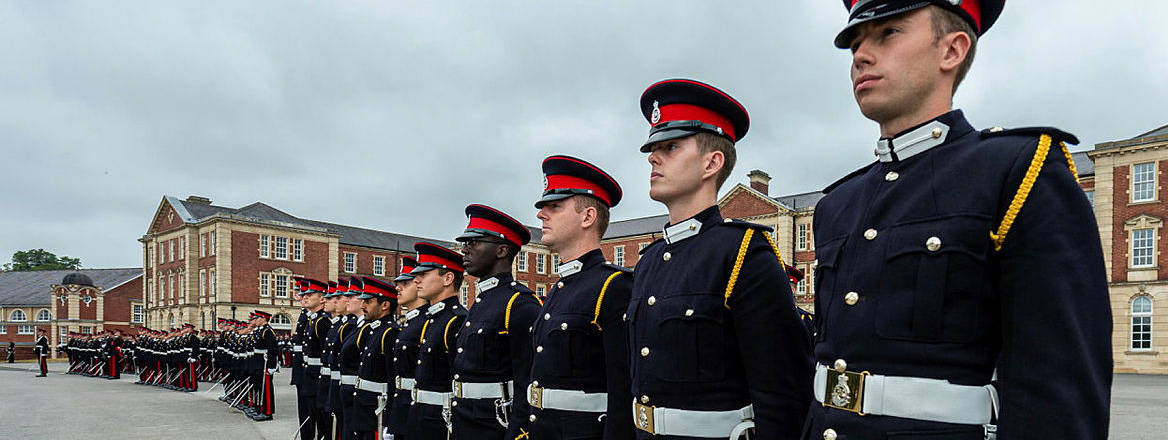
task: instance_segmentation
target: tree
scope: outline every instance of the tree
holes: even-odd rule
[[[81,262],[79,258],[72,258],[65,256],[57,256],[51,252],[40,249],[33,249],[25,251],[18,251],[13,254],[11,263],[4,264],[3,269],[6,271],[30,271],[53,270],[75,270],[81,268]]]

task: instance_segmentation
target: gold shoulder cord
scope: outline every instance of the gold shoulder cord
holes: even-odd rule
[[[389,333],[389,332],[388,328],[386,331],[384,331],[380,341],[380,354],[385,354],[384,342],[385,342],[386,337]]]
[[[730,309],[728,302],[741,270],[748,247],[755,229],[747,229],[739,248],[736,259],[724,296],[724,308]],[[763,235],[774,253],[780,265],[780,268],[785,271],[786,266],[772,237],[768,234],[764,233]]]
[[[504,335],[509,334],[509,328],[511,311],[513,305],[516,300],[523,292],[515,292],[509,300],[506,308],[505,315],[504,330],[497,333],[500,335]],[[536,297],[537,303],[542,304],[538,297]]]
[[[361,347],[361,338],[363,337],[363,333],[366,327],[367,328],[371,323],[371,322],[363,325],[359,331],[357,343],[357,346]]]
[[[1001,251],[1005,239],[1012,225],[1016,219],[1030,192],[1042,168],[1050,149],[1052,138],[1048,135],[1044,134],[1039,137],[1039,142],[1034,156],[1021,183],[996,232],[990,230],[990,237],[996,251]],[[1079,180],[1076,167],[1064,141],[1060,142],[1059,146],[1068,164],[1069,169],[1077,184]]]
[[[597,302],[595,306],[594,319],[590,322],[600,330],[603,331],[602,327],[599,323],[598,319],[601,312],[602,302],[604,298],[606,291],[612,280],[623,272],[617,271],[610,275],[605,281],[599,294]]]
[[[445,326],[442,337],[443,337],[444,347],[447,352],[449,352],[449,345],[447,337],[450,327],[457,318],[456,315],[449,320]]]

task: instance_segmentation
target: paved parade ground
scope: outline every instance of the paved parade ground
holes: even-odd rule
[[[254,422],[216,399],[219,389],[209,394],[205,392],[211,384],[201,384],[201,392],[183,393],[160,388],[132,384],[136,378],[128,375],[117,381],[62,374],[64,363],[50,363],[50,377],[36,379],[28,364],[0,364],[0,398],[4,402],[0,414],[0,430],[5,438],[66,439],[109,439],[130,440],[143,439],[290,440],[297,426],[293,387],[286,385],[289,379],[287,370],[282,370],[276,377],[277,414],[274,420],[263,422]],[[1164,439],[1168,423],[1168,376],[1117,375],[1114,382],[1112,405],[1111,438],[1129,440]]]

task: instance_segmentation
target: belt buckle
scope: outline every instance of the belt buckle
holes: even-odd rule
[[[655,430],[654,413],[655,407],[634,402],[634,419],[637,429],[641,430],[653,435],[656,435]]]
[[[534,407],[543,410],[542,398],[543,388],[535,386],[531,386],[528,398],[530,405]]]
[[[354,388],[360,389],[361,379],[359,376],[354,383]]]
[[[411,389],[411,398],[412,402],[417,403],[418,401],[418,389],[419,388],[415,387]]]
[[[823,406],[834,408],[855,413],[864,416],[863,407],[864,385],[865,379],[870,373],[866,371],[859,373],[847,371],[827,370],[827,380],[823,400]]]
[[[463,398],[463,390],[462,383],[454,380],[453,385],[453,389],[452,389],[454,397],[461,398]]]
[[[402,388],[402,377],[398,376],[396,377],[395,378],[395,388],[400,389]]]

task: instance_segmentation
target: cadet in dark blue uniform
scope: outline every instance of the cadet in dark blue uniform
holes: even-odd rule
[[[331,397],[330,390],[332,379],[332,359],[337,330],[341,325],[344,309],[338,309],[341,305],[338,299],[347,288],[347,283],[343,287],[340,281],[330,281],[328,293],[324,297],[324,319],[319,321],[316,327],[320,344],[321,365],[317,385],[317,396],[316,403],[321,415],[318,419],[318,429],[326,439],[333,440],[340,431],[333,409],[330,404]]]
[[[315,340],[314,328],[323,307],[321,296],[328,291],[328,284],[313,279],[297,277],[299,299],[304,310],[302,313],[303,323],[297,325],[294,342],[294,351],[299,351],[301,360],[303,364],[298,371],[293,365],[293,381],[297,389],[299,427],[301,440],[317,440],[323,433],[317,436],[315,419],[312,417],[315,410],[316,379],[319,375],[320,360],[319,355],[319,341]]]
[[[922,438],[969,439],[998,438],[1102,439],[1108,436],[1109,393],[1112,374],[1111,323],[1103,259],[1095,218],[1080,185],[1064,144],[1077,142],[1073,136],[1052,128],[976,131],[959,110],[952,110],[952,95],[971,63],[977,38],[997,20],[1004,1],[933,1],[849,1],[850,23],[835,39],[836,47],[852,49],[853,92],[862,114],[881,125],[874,163],[829,186],[816,211],[817,291],[816,395],[807,424],[806,439]]]
[[[273,378],[277,370],[276,339],[274,331],[268,324],[271,317],[270,313],[258,310],[253,312],[252,324],[255,328],[255,340],[253,348],[259,362],[255,371],[253,380],[258,391],[258,398],[254,405],[256,409],[256,413],[252,418],[257,421],[271,420],[275,409],[273,382]]]
[[[513,260],[524,244],[530,241],[530,233],[524,225],[508,215],[485,205],[473,204],[466,207],[468,226],[456,240],[462,243],[462,261],[467,273],[481,280],[476,285],[476,299],[459,334],[453,370],[455,380],[452,405],[452,438],[460,440],[483,439],[513,439],[520,435],[529,415],[528,405],[522,397],[515,399],[516,391],[523,392],[529,383],[532,351],[530,328],[542,305],[532,290],[514,280],[511,271]]]
[[[601,169],[583,160],[567,156],[551,156],[544,160],[542,167],[546,182],[543,194],[536,204],[542,232],[541,242],[560,255],[562,262],[554,271],[562,278],[552,288],[532,331],[536,353],[532,362],[531,384],[525,393],[532,412],[528,429],[533,439],[601,439],[616,440],[634,438],[629,377],[627,325],[623,317],[628,305],[633,278],[630,270],[607,263],[599,247],[610,218],[609,209],[619,203],[623,193],[616,181]]]
[[[360,348],[359,376],[353,398],[354,403],[351,409],[346,413],[357,438],[363,440],[378,440],[384,426],[383,415],[388,409],[390,379],[394,377],[392,357],[393,345],[399,328],[392,313],[396,310],[398,293],[394,287],[373,277],[364,277],[364,292],[360,297],[365,323],[358,332],[357,337],[351,339],[354,345]],[[348,342],[342,352],[349,350]]]
[[[799,317],[785,271],[767,227],[723,218],[716,204],[717,190],[733,170],[735,145],[747,131],[750,122],[743,106],[724,92],[695,80],[663,80],[649,87],[641,97],[641,110],[652,126],[649,138],[641,148],[651,165],[650,197],[666,205],[670,216],[663,238],[647,246],[637,265],[628,316],[634,419],[638,438],[739,438],[753,426],[759,439],[789,439],[798,437],[811,397],[812,364],[810,343]]]
[[[355,434],[352,428],[352,419],[349,413],[353,405],[354,389],[357,382],[361,359],[361,348],[356,342],[358,331],[366,323],[363,316],[362,307],[363,302],[359,298],[365,291],[364,277],[358,276],[352,276],[349,281],[348,290],[344,298],[347,324],[343,327],[339,334],[336,362],[339,374],[339,379],[336,383],[338,391],[338,420],[341,424],[341,438],[347,440],[355,439]]]
[[[414,283],[419,287],[419,295],[431,303],[427,309],[421,332],[416,371],[416,384],[406,426],[409,440],[432,440],[447,439],[449,432],[453,375],[452,369],[458,333],[463,325],[467,311],[460,303],[458,294],[463,278],[462,255],[437,244],[420,242],[414,245],[418,255],[419,264],[411,273],[415,275]]]
[[[411,273],[418,264],[415,259],[407,257],[403,259],[401,271],[395,282],[399,295],[399,303],[404,312],[400,319],[401,329],[394,341],[392,367],[394,382],[391,386],[395,388],[392,401],[386,422],[388,433],[393,435],[395,440],[404,440],[407,436],[407,421],[412,401],[412,396],[415,385],[415,371],[419,361],[418,351],[420,338],[427,316],[426,312],[429,304],[418,295],[418,286],[413,282],[414,277]]]

